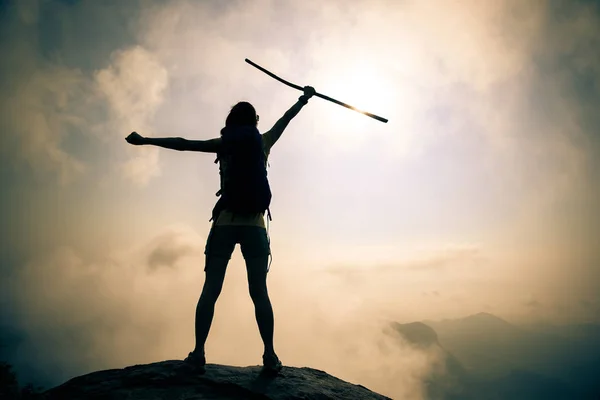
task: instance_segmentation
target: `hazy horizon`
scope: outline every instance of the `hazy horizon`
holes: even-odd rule
[[[372,389],[420,399],[419,381],[429,366],[427,356],[401,346],[382,355],[377,343],[386,340],[376,328],[386,321],[406,322],[460,317],[485,311],[517,323],[600,323],[600,178],[600,6],[592,1],[382,1],[144,1],[29,0],[0,2],[0,123],[2,250],[0,254],[2,323],[23,334],[16,364],[26,370],[31,359],[41,362],[32,373],[43,374],[55,368],[78,371],[184,357],[193,345],[193,311],[203,283],[203,252],[218,183],[218,170],[211,155],[128,145],[124,139],[132,130],[153,137],[176,136],[202,140],[217,137],[230,107],[241,99],[252,102],[260,115],[259,129],[266,132],[301,95],[245,63],[245,57],[289,80],[389,119],[387,125],[319,98],[311,99],[271,150],[269,176],[273,192],[271,238],[274,258],[268,282],[275,313],[275,344],[284,364],[321,368],[343,379],[356,379]],[[239,247],[230,264],[207,345],[209,362],[239,365],[258,363],[262,352]],[[406,382],[390,384],[397,371],[411,371]]]

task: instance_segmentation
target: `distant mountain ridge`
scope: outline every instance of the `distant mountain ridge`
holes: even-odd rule
[[[460,399],[466,400],[473,398],[467,393],[468,383],[468,378],[465,369],[457,359],[440,344],[437,334],[434,329],[422,322],[416,322],[404,324],[395,322],[390,325],[394,332],[405,341],[409,344],[434,356],[433,359],[437,360],[432,363],[431,370],[428,376],[425,378],[424,385],[429,398]]]
[[[452,333],[473,334],[489,333],[491,332],[511,335],[520,333],[521,329],[494,315],[486,312],[470,315],[464,318],[454,319],[446,319],[439,321],[423,321],[423,323],[438,331],[444,332],[444,334]]]
[[[414,345],[421,347],[428,347],[439,344],[437,334],[434,329],[422,322],[417,322],[402,324],[395,322],[391,325],[405,340]]]
[[[483,312],[462,318],[434,321],[428,320],[406,324],[392,323],[394,329],[405,341],[418,348],[439,348],[446,373],[441,376],[438,370],[432,378],[434,391],[429,390],[430,397],[444,399],[496,399],[513,398],[536,399],[561,399],[600,398],[600,333],[600,326],[591,324],[563,326],[522,326],[512,324],[492,314]]]

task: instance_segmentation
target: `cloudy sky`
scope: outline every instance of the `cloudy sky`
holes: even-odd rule
[[[274,260],[269,280],[276,316],[276,346],[285,364],[313,366],[393,395],[420,397],[417,383],[428,361],[404,348],[379,354],[379,323],[457,317],[487,310],[510,321],[563,323],[600,322],[600,112],[600,7],[594,1],[412,1],[230,1],[0,0],[0,69],[1,295],[4,352],[26,376],[53,383],[91,370],[184,357],[193,345],[193,310],[203,282],[203,250],[218,184],[218,169],[210,155],[128,145],[123,138],[133,130],[147,136],[179,136],[194,139],[216,138],[230,107],[240,100],[252,101],[261,117],[259,127],[264,133],[301,95],[243,62],[247,58],[291,81],[389,119],[387,125],[315,97],[291,123],[271,153],[269,175],[273,191],[271,235]],[[246,286],[243,259],[235,250],[206,350],[211,361],[239,365],[258,363],[262,351]],[[394,386],[380,372],[381,365],[388,371],[412,370],[413,381]]]

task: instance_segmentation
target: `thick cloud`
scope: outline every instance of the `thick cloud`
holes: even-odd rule
[[[149,246],[151,249],[147,257],[147,261],[148,267],[152,270],[163,267],[175,268],[180,260],[186,256],[203,255],[202,239],[194,236],[194,240],[190,240],[190,236],[176,230],[169,230],[153,240]]]
[[[34,379],[41,384],[55,384],[72,376],[95,370],[183,357],[193,344],[193,316],[202,281],[203,256],[198,250],[203,239],[187,226],[172,226],[149,241],[124,252],[115,253],[98,260],[84,260],[73,248],[62,248],[28,264],[12,278],[10,284],[15,290],[11,302],[18,315],[12,326],[26,335],[18,343],[18,357],[13,361],[24,380]],[[286,274],[276,271],[270,279],[277,323],[276,345],[280,355],[288,365],[309,365],[326,370],[344,379],[364,384],[392,395],[408,398],[421,398],[421,381],[438,355],[416,350],[382,331],[388,321],[373,313],[372,306],[346,301],[339,305],[326,286],[339,285],[326,274],[309,271]],[[207,349],[211,362],[241,365],[256,363],[262,351],[242,264],[234,257],[217,310]],[[147,268],[149,260],[169,264],[171,268]],[[341,285],[335,295],[352,291]]]
[[[115,132],[123,133],[138,130],[146,134],[150,129],[152,116],[163,100],[163,95],[168,83],[168,73],[152,54],[141,47],[138,46],[113,54],[111,65],[95,73],[95,80],[99,90],[105,97],[110,109],[110,117],[114,124],[113,128]],[[126,177],[137,183],[146,184],[150,178],[158,174],[158,149],[140,152],[139,149],[134,149],[131,154],[136,150],[136,155],[126,162],[123,167],[123,171]]]
[[[517,320],[598,321],[598,198],[598,136],[600,11],[594,2],[368,1],[289,2],[269,1],[70,2],[33,0],[7,3],[0,12],[0,127],[1,179],[3,183],[0,267],[10,279],[3,281],[2,306],[10,309],[2,324],[16,327],[21,341],[19,367],[26,372],[32,358],[47,360],[29,374],[42,376],[61,364],[65,376],[93,369],[173,357],[190,351],[193,309],[202,284],[203,240],[218,184],[217,170],[210,156],[127,145],[123,139],[132,129],[149,136],[181,136],[203,140],[217,135],[231,104],[243,99],[253,102],[260,114],[260,130],[268,129],[300,95],[242,62],[246,57],[290,80],[390,119],[386,125],[315,97],[291,124],[271,154],[269,176],[274,190],[272,240],[275,259],[270,280],[277,316],[277,333],[284,363],[316,366],[400,398],[419,397],[419,382],[432,360],[403,348],[380,352],[379,322],[391,319],[403,321],[462,316],[487,309]],[[243,265],[234,256],[211,338],[214,361],[240,364],[256,362],[260,343],[246,286]],[[400,385],[390,383],[399,376],[410,377]],[[238,340],[248,351],[230,345]]]

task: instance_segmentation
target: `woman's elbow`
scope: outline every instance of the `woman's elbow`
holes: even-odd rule
[[[177,138],[175,149],[175,150],[182,151],[190,150],[190,142],[187,140],[183,138]]]

